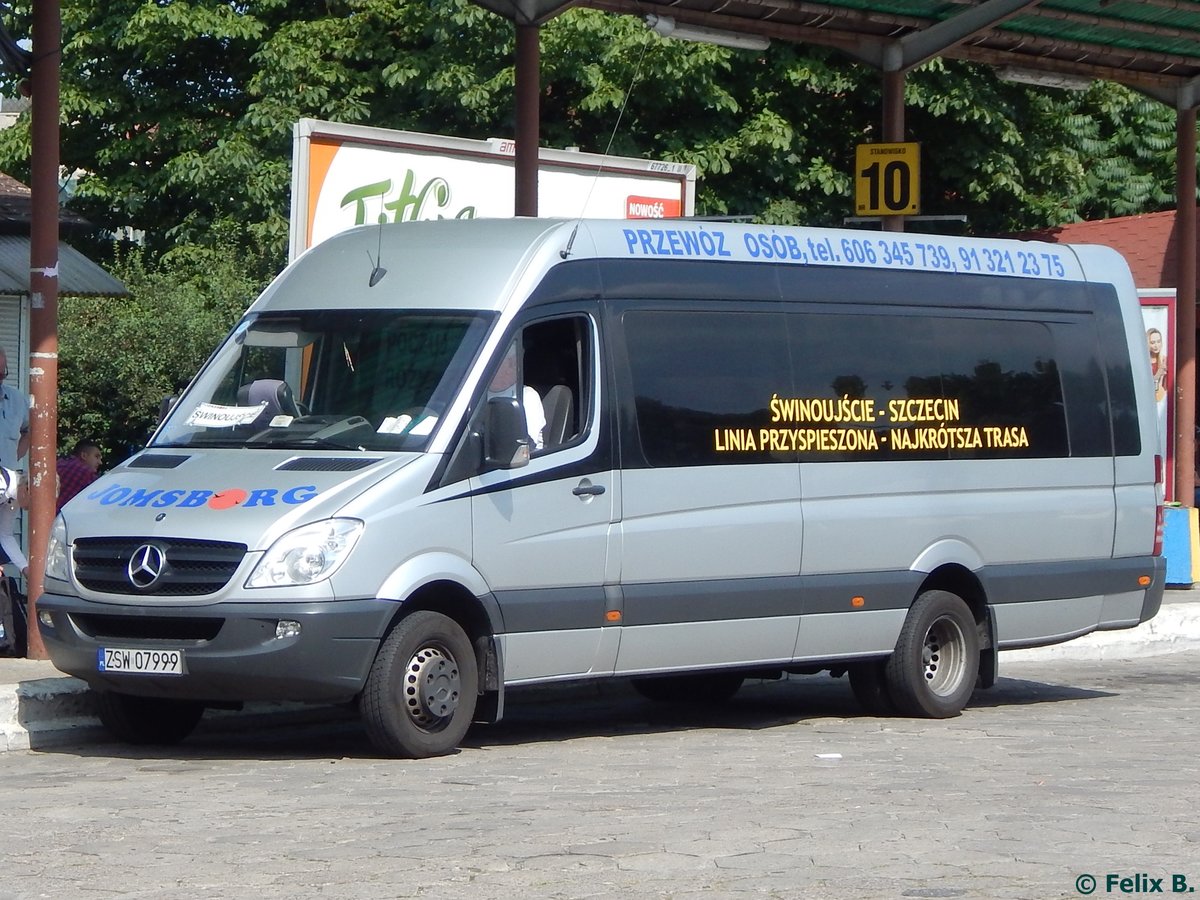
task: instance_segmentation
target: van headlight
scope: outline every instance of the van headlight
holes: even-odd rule
[[[258,588],[312,584],[331,576],[347,558],[363,531],[364,522],[352,519],[331,519],[292,530],[275,541],[266,552],[246,582],[246,588]]]
[[[65,522],[60,513],[54,520],[48,543],[45,570],[46,576],[62,581],[68,581],[67,536]]]

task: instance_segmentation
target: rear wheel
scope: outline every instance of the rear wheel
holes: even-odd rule
[[[739,673],[717,672],[697,674],[643,677],[632,679],[632,685],[643,697],[658,702],[698,704],[719,704],[729,701],[740,688],[745,678]]]
[[[370,740],[381,752],[401,757],[422,758],[448,754],[457,748],[472,721],[478,696],[477,666],[473,648],[465,632],[454,620],[433,611],[417,611],[403,619],[385,640],[368,676],[361,703],[362,717]]]
[[[203,715],[204,705],[196,701],[130,695],[117,692],[102,692],[97,695],[97,709],[101,722],[115,737],[124,742],[137,745],[175,745],[190,735]]]
[[[962,599],[948,592],[935,590],[921,594],[910,609],[895,648],[884,669],[890,697],[900,714],[930,718],[945,718],[958,715],[972,694],[978,677],[979,641],[976,623],[970,610]]]

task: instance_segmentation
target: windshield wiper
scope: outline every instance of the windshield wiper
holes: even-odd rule
[[[285,442],[289,445],[294,445],[302,447],[319,447],[325,449],[350,450],[366,452],[366,448],[360,445],[356,445],[346,444],[321,437],[314,437],[316,436]]]

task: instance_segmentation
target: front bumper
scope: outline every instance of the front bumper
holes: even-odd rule
[[[138,606],[105,603],[46,593],[37,602],[38,615],[49,614],[53,625],[39,624],[42,637],[54,665],[98,690],[222,703],[263,700],[337,703],[353,699],[362,690],[381,641],[397,609],[395,602],[376,599],[313,602],[223,603],[200,607]],[[98,654],[103,647],[140,650],[175,649],[183,651],[185,672],[181,675],[153,675],[98,671]],[[294,637],[276,638],[276,626],[281,619],[301,622],[301,632]]]

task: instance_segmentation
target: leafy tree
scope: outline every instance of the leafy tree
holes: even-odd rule
[[[1088,115],[1073,114],[1066,119],[1068,125],[1075,129],[1084,158],[1088,161],[1082,190],[1071,199],[1073,219],[1091,219],[1133,214],[1175,207],[1175,156],[1176,128],[1174,112],[1162,104],[1111,83],[1097,83],[1086,96]]]
[[[304,117],[477,138],[513,134],[514,32],[510,23],[464,0],[61,0],[64,34],[62,73],[62,162],[80,175],[73,207],[111,235],[141,235],[142,251],[117,258],[117,271],[135,291],[128,302],[67,301],[62,308],[62,438],[106,434],[110,443],[134,446],[143,440],[164,395],[195,367],[257,287],[282,266],[286,251],[292,125]],[[881,76],[829,49],[776,42],[762,55],[660,39],[633,17],[574,8],[542,27],[542,144],[694,163],[698,168],[698,213],[747,216],[769,223],[838,224],[851,210],[854,145],[879,139]],[[1169,208],[1173,203],[1173,111],[1115,85],[1099,83],[1083,94],[1000,83],[989,68],[937,59],[911,73],[906,81],[907,135],[923,143],[924,212],[966,214],[970,232],[990,233],[1025,230],[1082,218]],[[20,178],[29,175],[28,117],[0,134],[0,169]],[[15,0],[7,24],[15,34],[28,34],[32,0]]]
[[[103,0],[62,0],[65,40],[63,61],[63,164],[82,171],[76,207],[112,232],[143,231],[148,251],[156,255],[181,242],[206,243],[217,224],[234,221],[270,266],[284,260],[292,125],[301,116],[478,138],[513,133],[514,31],[508,22],[465,0]],[[542,27],[542,137],[546,145],[693,162],[699,168],[699,212],[710,214],[744,214],[775,222],[836,223],[849,212],[854,144],[878,138],[880,75],[831,50],[777,42],[762,55],[659,39],[634,18],[574,8]],[[986,67],[936,60],[910,74],[907,85],[909,135],[925,145],[926,211],[966,213],[974,231],[1002,231],[1041,226],[1087,215],[1170,206],[1173,112],[1110,84],[1081,94],[1003,84]],[[0,134],[0,167],[21,176],[29,160],[28,131],[20,126]],[[14,3],[17,33],[27,21],[31,0]]]
[[[187,247],[151,261],[140,249],[119,255],[112,268],[131,290],[128,298],[64,297],[60,303],[59,332],[60,344],[59,447],[68,447],[81,438],[99,440],[111,461],[119,461],[144,444],[156,424],[163,399],[181,390],[263,285],[250,275],[228,238],[217,235],[215,248]]]

